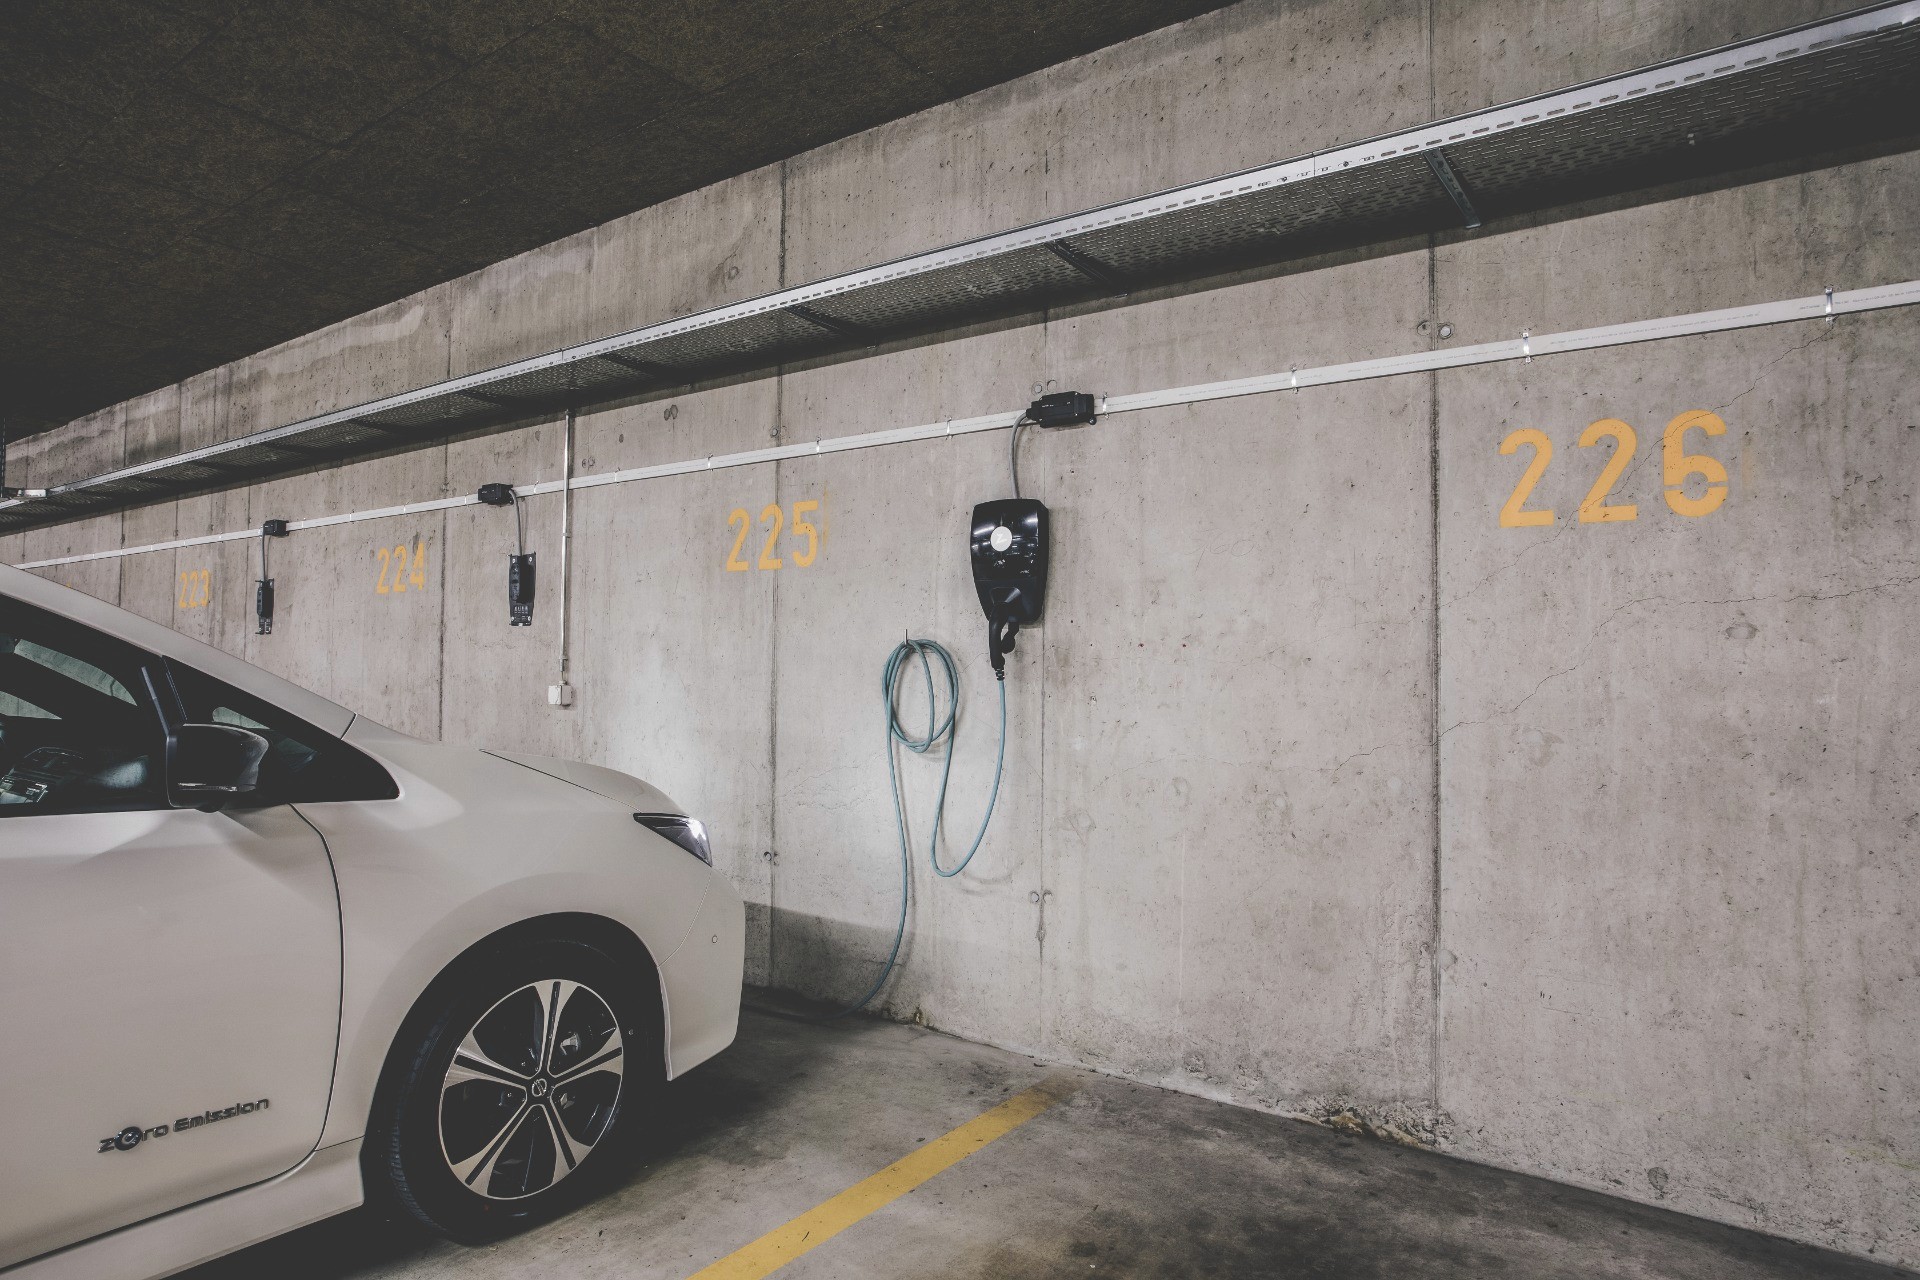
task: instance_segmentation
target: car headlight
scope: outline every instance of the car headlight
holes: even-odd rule
[[[677,814],[636,812],[632,815],[637,822],[670,840],[711,867],[713,862],[708,835],[703,823],[692,817]]]

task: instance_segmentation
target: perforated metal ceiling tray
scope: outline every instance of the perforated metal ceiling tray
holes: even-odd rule
[[[1802,161],[1920,133],[1920,0],[1901,0],[1696,56],[1351,145],[989,236],[543,355],[59,487],[45,498],[0,502],[0,532],[45,524],[439,438],[567,405],[590,404],[1006,316],[1412,234],[1467,227],[1583,200],[1785,161]]]

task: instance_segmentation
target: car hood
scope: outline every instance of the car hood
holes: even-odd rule
[[[630,775],[592,764],[490,748],[485,748],[486,753],[572,785],[620,804],[635,812],[685,814],[685,810],[656,788]]]

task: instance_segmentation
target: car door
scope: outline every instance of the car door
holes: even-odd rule
[[[0,1100],[0,1267],[286,1171],[312,1151],[323,1128],[337,1041],[341,962],[337,895],[324,842],[288,803],[237,804],[216,813],[167,806],[161,705],[173,696],[164,662],[55,614],[0,596]]]

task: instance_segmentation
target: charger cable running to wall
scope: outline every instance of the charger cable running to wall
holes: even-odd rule
[[[1033,421],[1030,415],[1024,413],[1014,424],[1010,433],[1009,458],[1013,494],[1016,499],[1021,497],[1018,466],[1018,447],[1022,428]]]
[[[817,1021],[831,1021],[863,1009],[887,982],[897,963],[909,914],[912,855],[896,754],[896,744],[917,755],[927,755],[944,741],[945,747],[939,790],[930,822],[928,858],[934,873],[941,878],[954,878],[966,868],[980,848],[992,818],[1003,773],[1008,721],[1005,680],[997,679],[1000,719],[994,778],[985,814],[966,854],[950,869],[942,866],[938,850],[957,735],[959,681],[956,663],[948,650],[934,640],[906,638],[891,652],[883,671],[882,690],[890,784],[897,826],[901,880],[898,921],[889,954],[877,979],[857,1001]],[[917,657],[924,677],[928,702],[927,730],[918,736],[901,725],[897,697],[901,680]],[[934,671],[936,661],[945,678],[947,696],[945,715],[940,715]]]

